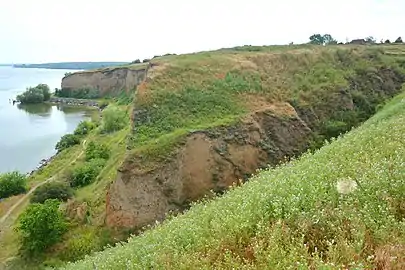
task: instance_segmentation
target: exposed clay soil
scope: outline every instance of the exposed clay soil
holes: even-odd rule
[[[111,184],[107,195],[106,216],[106,224],[111,227],[139,228],[155,221],[165,219],[165,214],[172,211],[176,212],[184,210],[189,203],[212,193],[221,193],[234,184],[245,180],[259,168],[269,164],[275,165],[287,157],[298,155],[306,148],[311,136],[311,131],[303,121],[299,118],[294,109],[286,103],[276,105],[271,103],[266,106],[262,103],[258,110],[247,117],[240,123],[234,126],[223,127],[197,132],[190,134],[167,162],[159,164],[151,170],[144,170],[141,165],[141,161],[136,158],[129,159],[123,164],[117,180]]]

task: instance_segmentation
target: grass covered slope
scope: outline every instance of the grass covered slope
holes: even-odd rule
[[[65,267],[64,269],[158,269],[209,269],[213,268],[258,269],[282,269],[293,268],[303,269],[325,267],[322,269],[358,268],[391,267],[401,270],[405,265],[403,255],[405,251],[405,204],[405,95],[401,94],[360,127],[326,145],[313,154],[306,153],[299,159],[270,170],[261,172],[247,183],[210,202],[196,203],[186,214],[168,220],[141,235],[131,238],[128,243],[107,250]]]
[[[169,148],[166,146],[192,131],[233,124],[250,113],[269,105],[287,102],[293,106],[300,116],[319,136],[319,140],[337,135],[364,121],[375,113],[375,106],[396,94],[404,80],[400,70],[405,68],[403,56],[405,46],[322,46],[301,45],[297,46],[271,46],[257,47],[247,46],[186,55],[170,56],[154,59],[146,81],[139,85],[134,99],[133,134],[129,144],[137,152],[150,152],[160,148],[159,155],[166,153]]]

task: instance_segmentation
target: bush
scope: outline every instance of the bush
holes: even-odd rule
[[[62,136],[60,140],[56,145],[55,148],[57,151],[61,151],[70,147],[76,145],[80,143],[80,139],[78,135],[71,134],[67,134],[63,136]]]
[[[138,59],[135,60],[130,63],[133,64],[138,64],[142,62]]]
[[[119,105],[128,105],[132,103],[133,101],[133,96],[125,91],[122,91],[118,96],[114,98],[118,106]]]
[[[105,164],[105,160],[101,159],[94,159],[88,162],[87,162],[82,165],[75,168],[72,172],[69,178],[71,188],[72,187],[82,187],[91,184],[96,178]]]
[[[141,62],[146,63],[150,62],[150,59],[142,59],[144,60]]]
[[[127,124],[127,117],[125,111],[122,110],[117,107],[111,106],[110,106],[103,111],[103,124],[102,128],[104,132],[112,132],[120,130],[126,126]]]
[[[92,130],[95,128],[95,124],[93,122],[89,121],[81,121],[77,127],[74,132],[74,135],[80,135],[78,136],[86,135]]]
[[[21,102],[23,104],[37,103],[41,103],[50,99],[50,95],[51,97],[49,86],[45,84],[40,84],[35,87],[31,87],[27,89],[24,93],[17,96],[17,101]]]
[[[87,146],[85,152],[85,158],[88,162],[89,161],[93,159],[103,159],[107,160],[108,159],[110,155],[110,151],[109,147],[103,144],[97,144],[93,142],[90,142]]]
[[[83,88],[75,90],[68,89],[64,88],[55,90],[55,96],[60,97],[70,98],[83,99],[95,99],[100,97],[101,95],[99,90],[97,89],[90,88],[86,87],[88,88]]]
[[[21,233],[22,250],[31,255],[44,251],[45,249],[58,242],[65,231],[66,231],[67,227],[64,216],[59,210],[59,202],[56,200],[48,200],[43,204],[35,203],[31,205],[21,214],[16,230]]]
[[[7,174],[0,175],[0,199],[5,198],[23,193],[26,191],[26,176],[16,171],[15,172],[5,173]]]
[[[52,183],[48,183],[40,187],[35,190],[32,197],[31,198],[31,202],[34,203],[43,203],[48,199],[56,199],[62,201],[66,201],[73,196],[73,193],[71,188],[65,184],[63,183],[58,182],[54,182]]]

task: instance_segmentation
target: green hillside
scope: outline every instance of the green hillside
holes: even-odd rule
[[[313,154],[307,153],[298,159],[273,169],[263,171],[241,187],[235,188],[223,196],[212,201],[195,204],[186,214],[166,221],[141,235],[130,239],[128,244],[120,245],[68,266],[63,269],[225,269],[308,269],[312,268],[323,269],[367,269],[390,265],[397,270],[404,266],[405,238],[404,228],[405,174],[405,94],[400,94],[362,126],[328,144]]]
[[[47,181],[71,184],[73,197],[67,202],[61,202],[60,211],[68,226],[58,240],[31,257],[25,257],[20,232],[15,230],[19,223],[18,217],[34,204],[28,202],[33,196],[13,196],[0,201],[0,247],[0,261],[10,269],[42,269],[46,266],[60,266],[69,261],[74,262],[126,239],[131,232],[135,235],[128,242],[67,267],[71,269],[127,269],[153,269],[228,268],[285,269],[293,262],[302,264],[303,269],[323,266],[333,269],[353,262],[360,268],[383,264],[401,250],[404,239],[400,231],[404,208],[401,187],[403,127],[399,126],[404,117],[403,93],[382,110],[384,103],[403,92],[405,79],[405,45],[390,45],[367,46],[337,45],[323,46],[309,45],[287,46],[247,46],[183,55],[171,55],[154,58],[147,64],[132,64],[129,69],[147,69],[147,78],[136,87],[99,101],[110,105],[100,114],[95,110],[92,129],[81,134],[78,141],[58,154],[51,163],[28,178],[29,189]],[[91,163],[86,153],[95,144],[108,150],[100,165]],[[74,174],[93,166],[98,168],[91,172],[91,179],[77,186]],[[355,131],[311,154],[328,140],[361,125],[378,111],[377,115]],[[162,224],[145,230],[144,225],[163,219],[169,211],[171,217]],[[25,199],[8,217],[3,219],[8,208],[21,198]],[[341,193],[356,186],[356,191],[347,195],[338,195],[337,182]],[[206,152],[210,153],[196,162],[194,157]],[[151,206],[155,204],[171,206],[157,209]],[[270,168],[257,175],[256,168]],[[292,162],[270,169],[292,158]],[[205,197],[204,201],[197,204],[191,202]],[[186,214],[174,217],[191,206]],[[142,212],[149,215],[141,223]],[[230,184],[236,187],[227,193]],[[209,200],[222,193],[227,195]],[[311,150],[297,160],[307,149]]]

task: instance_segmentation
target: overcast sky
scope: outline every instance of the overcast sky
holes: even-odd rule
[[[32,63],[66,61],[131,61],[138,58],[142,59],[165,53],[184,53],[246,44],[259,45],[298,43],[306,42],[312,33],[329,33],[340,41],[344,41],[369,36],[394,40],[399,36],[405,37],[405,0],[397,0],[247,0],[103,0],[0,0],[0,63]]]

